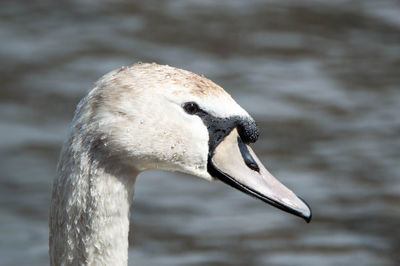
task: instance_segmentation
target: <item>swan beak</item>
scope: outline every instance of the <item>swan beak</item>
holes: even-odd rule
[[[300,217],[304,218],[306,222],[310,222],[312,215],[311,210],[307,203],[297,196],[289,189],[281,183],[273,176],[268,171],[259,160],[251,148],[242,141],[236,129],[233,129],[215,149],[210,159],[208,168],[210,174],[227,184],[239,190],[274,206],[282,210]]]

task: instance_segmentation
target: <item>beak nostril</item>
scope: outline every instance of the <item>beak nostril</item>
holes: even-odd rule
[[[259,172],[260,171],[259,167],[252,156],[251,155],[246,145],[245,145],[240,137],[237,138],[237,139],[240,152],[246,165],[251,169],[257,172]]]
[[[259,172],[259,170],[258,165],[254,163],[250,163],[248,164],[246,163],[249,167],[250,168],[255,171]]]

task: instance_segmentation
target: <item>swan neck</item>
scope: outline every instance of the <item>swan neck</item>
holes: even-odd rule
[[[50,229],[49,245],[50,249],[50,265],[127,265],[128,255],[129,211],[133,196],[134,185],[138,171],[120,166],[111,157],[106,160],[99,160],[99,156],[93,156],[91,150],[76,144],[74,139],[70,139],[64,146],[60,159],[57,171],[57,177],[53,185],[52,198],[49,223]]]

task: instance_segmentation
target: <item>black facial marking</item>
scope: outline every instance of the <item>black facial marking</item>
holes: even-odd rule
[[[258,128],[256,124],[253,120],[247,119],[242,119],[239,124],[238,127],[238,132],[244,143],[252,143],[256,142],[258,138],[260,133]]]
[[[237,139],[240,152],[246,165],[251,169],[255,171],[259,172],[260,170],[257,164],[254,159],[251,155],[247,147],[243,142],[239,136]]]
[[[220,142],[235,128],[237,128],[240,137],[244,143],[255,142],[259,135],[259,130],[255,122],[249,118],[245,118],[237,116],[233,116],[228,118],[221,118],[215,117],[200,109],[196,114],[200,117],[207,128],[209,133],[209,157],[211,157],[215,149]]]

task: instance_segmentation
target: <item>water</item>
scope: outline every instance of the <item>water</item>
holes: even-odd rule
[[[140,2],[112,1],[6,1],[0,3],[0,135],[0,265],[48,265],[47,244],[47,219],[51,185],[59,152],[77,102],[100,76],[112,69],[138,61],[168,64],[203,74],[227,89],[239,103],[257,119],[263,133],[254,148],[270,170],[281,180],[309,202],[313,209],[314,219],[310,224],[253,199],[221,183],[210,183],[189,176],[158,171],[145,173],[138,179],[134,201],[130,240],[130,265],[147,265],[400,265],[400,259],[400,140],[400,3],[394,0],[382,1],[272,1],[144,1]]]

